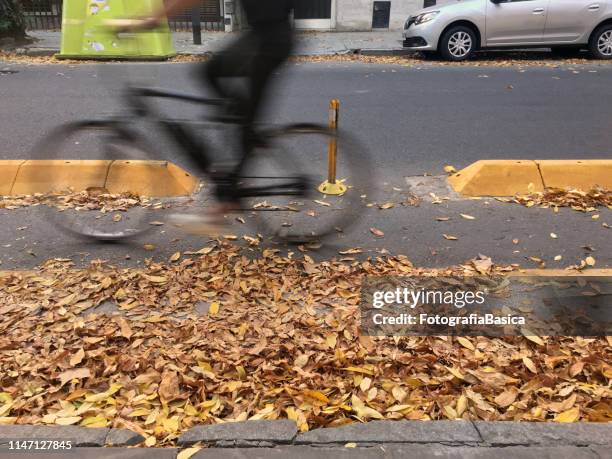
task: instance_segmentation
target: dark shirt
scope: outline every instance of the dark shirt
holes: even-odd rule
[[[269,24],[288,22],[291,11],[294,7],[293,4],[293,0],[241,0],[246,13],[247,19],[250,25],[255,26]]]

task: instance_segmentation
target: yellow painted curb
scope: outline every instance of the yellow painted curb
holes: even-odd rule
[[[196,191],[199,183],[198,179],[179,167],[166,161],[80,160],[1,160],[0,165],[0,195],[4,196],[40,193],[63,192],[69,189],[77,192],[92,187],[107,189],[111,193],[131,192],[141,196],[158,197],[168,197],[189,195]]]
[[[118,193],[128,191],[144,196],[167,197],[186,195],[195,192],[198,184],[197,179],[179,167],[166,161],[114,161],[110,167],[105,187],[110,193]]]
[[[529,191],[543,191],[544,187],[537,165],[534,161],[526,160],[480,160],[452,175],[448,179],[449,183],[456,192],[465,196],[512,196],[518,193],[525,193]]]
[[[455,191],[465,196],[510,196],[526,193],[530,191],[542,191],[545,187],[579,189],[587,191],[597,186],[607,189],[612,189],[612,160],[481,160],[448,177],[449,183]]]
[[[607,189],[612,189],[612,160],[539,160],[537,161],[545,187],[564,188],[573,188],[587,191],[597,186]]]
[[[0,195],[9,195],[15,181],[19,168],[26,160],[0,160]]]
[[[107,173],[111,161],[94,160],[90,161],[78,160],[28,160],[23,163],[19,169],[13,186],[11,190],[11,195],[18,195],[39,193],[62,192],[72,189],[79,191],[92,187],[104,187]]]

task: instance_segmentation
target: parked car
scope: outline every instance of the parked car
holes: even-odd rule
[[[423,9],[407,19],[403,30],[404,47],[422,51],[438,52],[444,59],[456,61],[468,59],[478,49],[500,48],[549,47],[560,52],[571,51],[587,48],[593,57],[599,59],[612,59],[612,0],[454,0],[447,3]]]

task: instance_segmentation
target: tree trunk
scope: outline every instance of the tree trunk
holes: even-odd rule
[[[26,37],[26,27],[24,14],[21,4],[21,0],[0,0],[0,37],[11,37],[18,41],[23,41]]]

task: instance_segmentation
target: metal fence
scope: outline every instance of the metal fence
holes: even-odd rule
[[[30,30],[60,30],[62,19],[62,0],[23,0],[22,3],[26,17],[26,22]],[[200,18],[201,30],[212,31],[224,31],[224,26],[223,17],[221,9],[221,2],[218,0],[201,0],[202,2],[199,8],[200,12]],[[169,18],[169,24],[172,31],[193,31],[193,26],[192,15],[191,11],[186,11]]]
[[[61,28],[62,6],[62,0],[23,0],[22,4],[26,19],[26,23],[29,30],[58,30]]]

